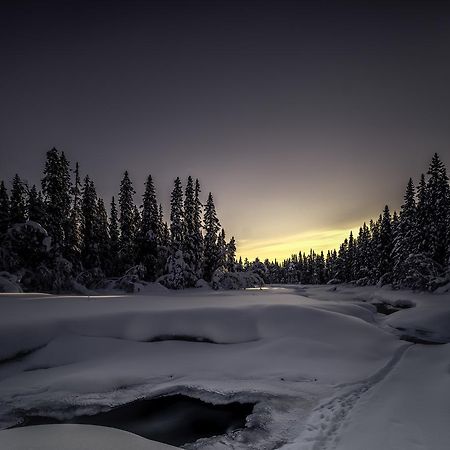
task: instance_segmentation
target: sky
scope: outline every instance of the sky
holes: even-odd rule
[[[450,6],[449,2],[285,1],[215,1],[42,1],[2,0],[0,7],[0,179],[10,180],[16,172],[30,183],[39,183],[46,151],[56,146],[95,180],[98,192],[106,199],[116,194],[125,168],[134,181],[139,203],[147,174],[152,174],[166,212],[174,178],[199,177],[205,198],[209,191],[213,192],[220,220],[228,235],[236,236],[239,256],[280,259],[301,250],[334,248],[365,220],[376,217],[387,202],[393,210],[401,205],[404,189],[410,176],[417,180],[436,151],[450,169]]]

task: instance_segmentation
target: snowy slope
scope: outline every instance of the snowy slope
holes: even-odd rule
[[[392,322],[417,309],[402,310],[390,316],[380,316],[370,303],[381,296],[387,301],[394,301],[403,296],[428,311],[439,310],[441,315],[450,309],[449,297],[436,296],[436,306],[431,306],[417,294],[365,288],[302,288],[295,287],[239,292],[188,291],[155,293],[143,296],[63,297],[22,294],[0,296],[0,322],[1,358],[5,361],[0,366],[0,422],[4,428],[15,423],[28,413],[50,415],[61,418],[94,413],[140,398],[172,393],[184,393],[214,403],[254,400],[257,404],[245,430],[223,437],[201,440],[190,448],[276,448],[309,449],[332,448],[343,430],[352,413],[377,386],[382,386],[416,347],[400,340]],[[443,368],[430,356],[429,376],[439,378]],[[418,390],[416,378],[404,390],[405,396]],[[446,325],[438,320],[439,335],[445,335]],[[443,413],[427,404],[427,414]],[[374,421],[373,434],[383,423]],[[414,315],[405,321],[417,322],[420,318]],[[431,332],[438,333],[430,321]],[[378,405],[372,412],[382,411]],[[357,438],[357,431],[348,434]]]

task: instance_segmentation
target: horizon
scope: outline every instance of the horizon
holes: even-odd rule
[[[322,252],[326,255],[327,251],[337,251],[344,240],[348,238],[351,232],[355,238],[363,223],[369,224],[370,220],[376,220],[380,215],[384,206],[388,205],[391,213],[398,212],[403,201],[404,191],[395,202],[387,201],[381,205],[378,211],[371,216],[363,218],[358,222],[348,228],[333,229],[322,227],[274,239],[246,241],[228,231],[221,220],[220,199],[221,193],[212,192],[218,212],[218,217],[229,239],[233,236],[236,240],[237,248],[236,257],[253,261],[258,258],[262,262],[267,259],[272,262],[276,261],[280,262],[300,253],[308,254],[311,250],[318,254]],[[165,192],[159,192],[158,187],[159,183],[155,181],[154,174],[150,174],[155,184],[158,203],[162,203],[165,221],[170,224],[170,193],[173,186]],[[128,172],[136,192],[134,199],[137,206],[142,209],[142,197],[144,190],[144,181],[141,187],[137,185],[128,169],[124,169],[122,173]],[[103,198],[109,214],[110,208],[110,201],[113,195],[117,200],[120,181],[121,177],[116,181],[117,191],[108,199],[99,194]],[[22,182],[26,183],[29,187],[36,185],[40,190],[40,178],[33,178],[33,182],[21,177]],[[210,191],[202,185],[200,177],[199,179],[202,190],[201,196],[203,207],[207,196]],[[416,187],[421,174],[427,174],[427,165],[422,172],[415,177],[411,176]],[[72,172],[77,161],[72,161],[66,153]],[[187,176],[197,177],[190,175],[180,177],[184,191]],[[3,180],[9,190],[11,184],[10,180]],[[81,171],[80,175],[82,180],[88,173]],[[445,166],[447,165],[440,155],[439,155]],[[91,177],[92,181],[96,184],[96,180]]]

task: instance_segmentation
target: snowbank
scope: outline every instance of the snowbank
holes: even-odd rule
[[[126,449],[141,450],[175,450],[177,447],[159,443],[143,438],[134,434],[112,428],[87,425],[63,424],[65,425],[43,425],[0,431],[0,448],[11,450],[62,450],[107,450],[122,450]]]
[[[385,411],[390,402],[399,399],[393,410],[402,415],[401,398],[411,396],[407,407],[412,408],[423,402],[427,417],[423,449],[433,449],[431,437],[444,423],[438,417],[435,428],[429,424],[437,414],[448,414],[448,402],[441,393],[448,392],[448,346],[416,346],[399,340],[400,328],[427,331],[442,338],[448,333],[449,296],[350,286],[293,286],[241,291],[188,290],[151,292],[145,295],[77,296],[43,296],[28,294],[0,294],[0,357],[4,360],[0,367],[0,429],[15,424],[28,414],[41,414],[65,419],[78,415],[91,414],[144,397],[181,393],[215,403],[238,401],[258,402],[245,430],[199,442],[189,448],[226,449],[270,448],[295,449],[330,448],[346,430],[347,418],[358,427],[349,432],[347,450],[373,449],[360,444],[365,430],[381,435],[394,418]],[[381,301],[411,307],[387,316],[378,314],[372,303]],[[371,402],[363,403],[384,382],[391,394],[374,402],[379,412],[370,410]],[[419,421],[419,413],[404,422],[404,434]],[[379,439],[377,448],[398,449],[412,446],[390,446]],[[439,390],[443,405],[433,409]],[[400,380],[409,371],[410,377],[403,388]],[[431,401],[421,398],[420,390],[424,388]],[[391,438],[398,445],[402,431]],[[361,406],[360,419],[351,415]],[[430,386],[422,387],[429,378]]]
[[[431,347],[417,346],[409,348],[402,359],[387,377],[366,393],[355,406],[346,420],[336,450],[395,450],[402,449],[443,450],[449,447],[450,439],[450,411],[448,394],[450,390],[449,364],[450,358],[450,345]]]

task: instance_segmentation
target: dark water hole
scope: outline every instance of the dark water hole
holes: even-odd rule
[[[392,314],[400,310],[400,308],[395,307],[387,303],[372,303],[376,308],[377,312],[381,314],[388,315]]]
[[[62,423],[70,423],[106,426],[128,431],[149,439],[177,446],[188,443],[192,443],[201,438],[224,434],[230,431],[245,427],[246,417],[252,413],[254,404],[236,402],[224,405],[215,405],[183,395],[172,395],[153,399],[139,400],[113,409],[109,411],[87,416],[79,416],[66,421],[60,421],[51,417],[37,416],[27,416],[21,426]]]
[[[429,339],[420,338],[415,336],[403,334],[404,335],[401,335],[399,339],[405,341],[410,342],[415,344],[430,345],[442,345],[446,344],[446,342],[442,342]]]

